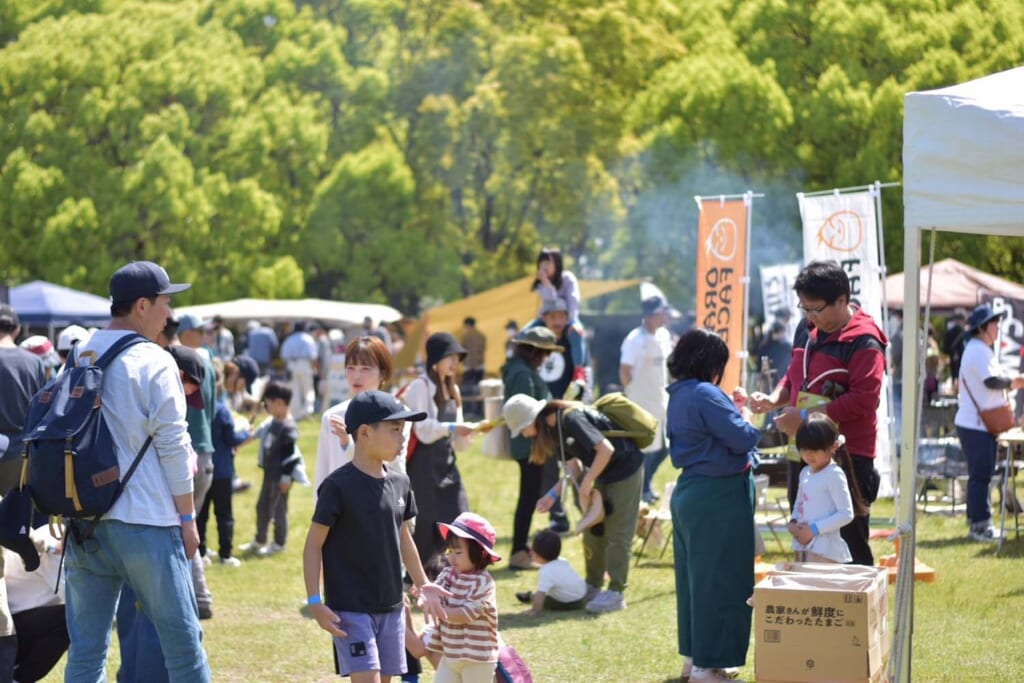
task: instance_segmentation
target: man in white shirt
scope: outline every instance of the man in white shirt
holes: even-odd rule
[[[155,344],[141,343],[124,350],[105,370],[102,397],[103,414],[117,449],[121,472],[125,473],[148,437],[153,440],[114,506],[95,524],[72,522],[66,549],[66,588],[68,631],[71,640],[64,681],[90,683],[103,679],[112,620],[123,583],[131,585],[143,610],[156,626],[171,681],[210,681],[206,654],[201,646],[201,631],[188,561],[196,552],[199,542],[193,503],[191,451],[185,416],[186,402],[180,374],[172,356]],[[153,262],[132,262],[115,272],[110,281],[112,322],[97,332],[75,353],[84,360],[90,351],[99,356],[121,337],[136,333],[155,341],[170,315],[170,295],[189,289],[189,284],[172,284],[165,270]]]
[[[314,413],[315,399],[314,376],[318,355],[316,340],[305,330],[304,323],[296,322],[293,331],[282,343],[280,351],[282,359],[286,361],[290,376],[290,384],[292,391],[292,399],[290,407],[293,418],[298,421]]]
[[[655,472],[667,454],[664,426],[668,398],[665,389],[668,383],[667,359],[672,350],[671,334],[665,326],[667,309],[667,304],[661,297],[653,296],[642,301],[643,320],[641,325],[630,332],[622,342],[620,354],[620,379],[625,395],[658,419],[658,428],[653,442],[645,451],[643,489],[643,500],[650,504],[657,500],[658,496],[650,487]]]

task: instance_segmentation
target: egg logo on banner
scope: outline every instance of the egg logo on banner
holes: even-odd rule
[[[818,234],[818,243],[838,252],[854,252],[860,248],[864,238],[863,220],[857,212],[849,210],[840,210],[827,217],[819,229]]]
[[[738,228],[735,222],[728,218],[721,218],[714,225],[710,231],[705,243],[706,252],[723,262],[730,262],[735,257],[738,241]]]

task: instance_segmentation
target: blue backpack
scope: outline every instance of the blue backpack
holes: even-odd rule
[[[74,360],[79,354],[72,350],[61,372],[42,387],[31,400],[23,433],[25,465],[22,478],[38,510],[48,515],[58,515],[68,518],[98,518],[112,507],[151,443],[152,436],[147,439],[125,475],[121,477],[115,445],[101,410],[101,399],[104,371],[116,357],[132,345],[149,342],[143,335],[131,334],[118,340],[90,366],[76,367]]]

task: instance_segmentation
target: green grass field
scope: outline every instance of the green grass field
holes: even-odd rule
[[[926,682],[1017,681],[1024,679],[1024,653],[1016,620],[1024,611],[1024,543],[1011,536],[1001,557],[994,557],[994,547],[966,542],[962,505],[957,516],[919,513],[918,558],[938,570],[937,582],[916,584],[914,615],[913,679]],[[533,589],[536,573],[495,568],[502,633],[530,666],[536,682],[677,682],[682,659],[678,657],[671,547],[662,560],[651,550],[631,574],[627,610],[598,617],[583,612],[555,614],[536,619],[523,617],[513,592]],[[301,572],[301,550],[312,509],[312,489],[295,488],[290,501],[290,530],[287,551],[272,558],[247,560],[240,568],[208,567],[207,576],[214,598],[214,618],[204,623],[206,645],[215,681],[324,681],[334,679],[329,637],[299,612],[305,597]],[[519,475],[513,462],[489,460],[472,450],[459,459],[472,508],[492,521],[499,533],[499,551],[507,554]],[[254,528],[254,505],[261,474],[255,464],[255,444],[241,450],[236,461],[243,477],[255,487],[235,497],[236,545],[251,540]],[[318,423],[310,419],[300,424],[307,469],[313,471]],[[569,540],[563,552],[582,571],[581,542]],[[894,512],[891,501],[877,503],[872,516],[883,525]],[[769,535],[767,562],[788,559]],[[754,681],[753,642],[740,679]],[[113,637],[108,670],[112,681],[117,667],[117,644]],[[667,462],[658,473],[659,488],[676,475]],[[890,544],[882,540],[874,544],[876,556],[893,552]],[[62,681],[62,664],[45,681]]]

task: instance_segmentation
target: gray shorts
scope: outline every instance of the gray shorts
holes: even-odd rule
[[[333,637],[338,673],[343,676],[348,676],[355,672],[379,671],[382,676],[394,676],[406,673],[406,659],[404,642],[405,634],[404,610],[400,608],[391,612],[374,614],[339,611],[335,612],[340,619],[339,628],[348,634],[345,638]]]

